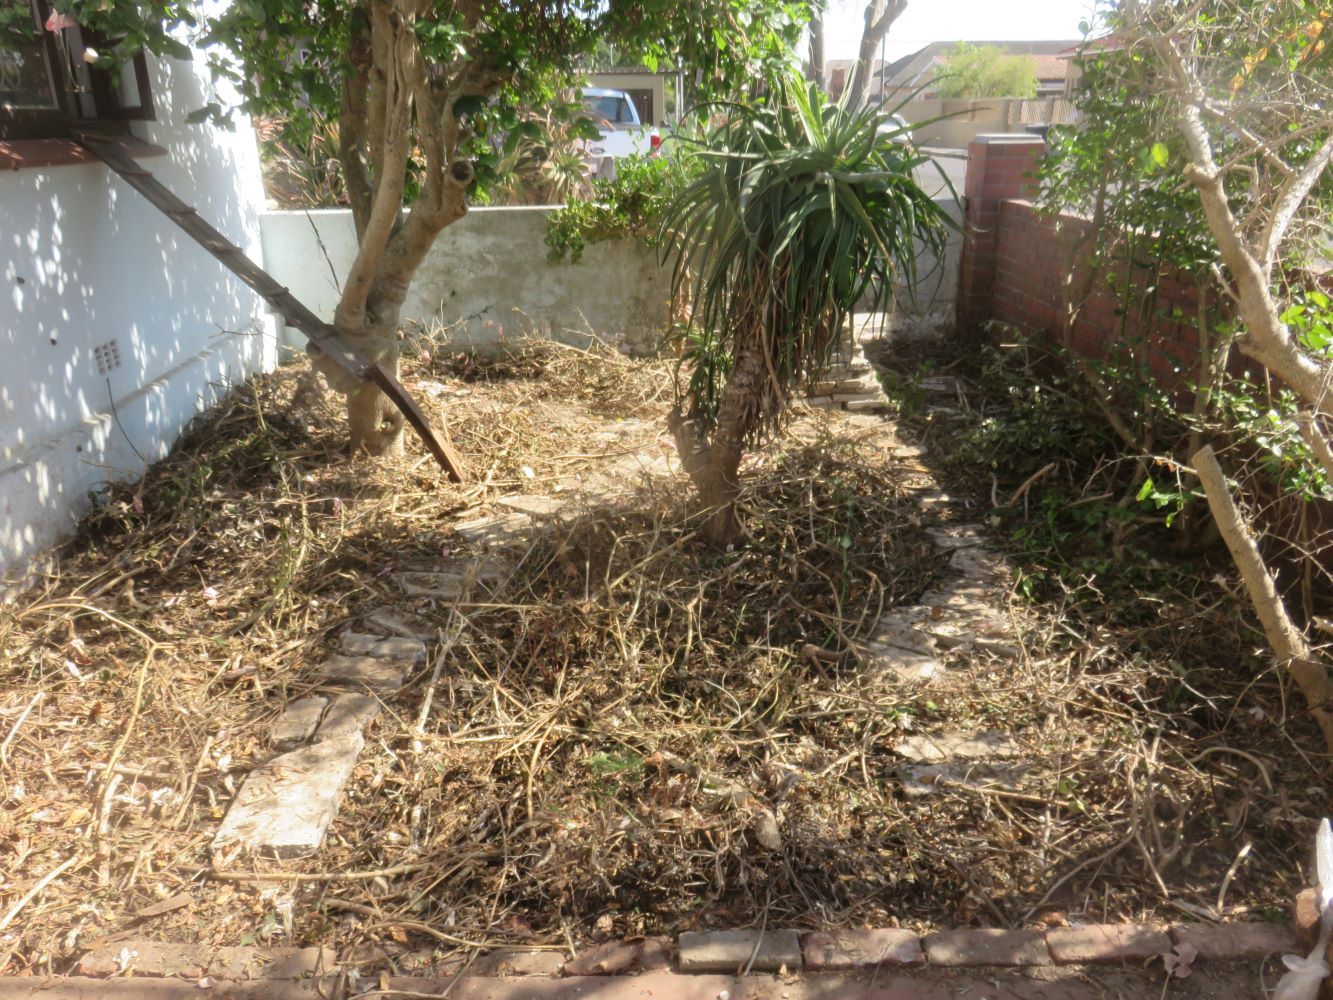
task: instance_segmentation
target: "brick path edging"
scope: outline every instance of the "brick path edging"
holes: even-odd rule
[[[1132,924],[1087,925],[1045,929],[969,929],[938,931],[922,935],[903,929],[868,929],[804,932],[786,929],[685,932],[676,937],[653,937],[603,942],[565,962],[555,950],[505,952],[495,968],[473,973],[483,976],[544,978],[549,981],[636,974],[682,976],[691,981],[742,974],[854,973],[875,968],[1021,968],[1143,961],[1174,952],[1189,961],[1251,959],[1301,951],[1297,929],[1270,923],[1211,924],[1193,923],[1160,927]],[[136,983],[209,979],[258,983],[307,982],[337,965],[330,949],[256,948],[204,949],[200,946],[124,941],[85,953],[73,972],[85,982],[122,982],[124,955],[133,954]],[[0,978],[0,1000],[6,1000],[16,981]]]
[[[1197,960],[1251,959],[1300,950],[1295,929],[1272,923],[1209,924],[1191,923],[1160,927],[1132,924],[1081,925],[1043,930],[966,929],[934,932],[924,935],[897,929],[871,929],[803,933],[787,930],[753,931],[725,931],[682,934],[678,941],[678,968],[683,973],[749,970],[755,972],[842,971],[879,966],[929,965],[951,967],[1001,966],[1024,967],[1142,961],[1180,949],[1192,949]]]

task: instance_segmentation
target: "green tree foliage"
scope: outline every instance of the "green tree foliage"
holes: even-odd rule
[[[1033,98],[1037,91],[1036,61],[1032,56],[1007,54],[997,45],[976,45],[959,41],[945,56],[945,74],[936,81],[933,90],[935,96],[942,98],[977,98],[1000,97]]]
[[[789,60],[809,12],[808,3],[783,0],[511,0],[502,4],[465,0],[236,0],[216,13],[203,15],[187,0],[56,0],[57,12],[121,40],[102,58],[112,63],[142,45],[168,55],[187,56],[178,30],[191,31],[219,77],[234,83],[246,111],[283,120],[298,134],[320,122],[335,122],[343,186],[355,223],[359,249],[344,284],[333,322],[340,336],[370,359],[396,370],[398,315],[413,276],[441,230],[464,215],[475,183],[496,175],[512,131],[530,126],[530,109],[545,107],[576,83],[582,58],[602,43],[641,53],[648,62],[674,57],[695,71],[694,86],[703,94],[752,88]],[[375,386],[360,386],[318,355],[312,359],[334,387],[348,394],[352,447],[378,455],[401,447],[402,420]],[[224,117],[228,111],[219,99],[205,113]],[[21,31],[21,18],[0,26]]]

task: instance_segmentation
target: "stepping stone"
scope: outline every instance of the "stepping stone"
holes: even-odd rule
[[[895,647],[876,647],[868,644],[859,650],[872,673],[879,675],[890,674],[902,682],[913,683],[929,682],[935,679],[944,669],[942,664],[934,657]]]
[[[937,548],[947,551],[984,545],[984,539],[979,525],[966,524],[938,527],[925,528],[926,532],[934,542]]]
[[[408,596],[423,597],[451,601],[466,597],[476,583],[486,583],[495,582],[499,577],[498,571],[484,569],[474,576],[464,572],[408,572],[396,574],[396,580]]]
[[[341,642],[342,653],[354,656],[367,656],[385,659],[396,659],[419,663],[425,660],[425,647],[423,641],[398,636],[386,637],[370,634],[348,631],[343,634]]]
[[[484,547],[503,545],[517,541],[532,524],[532,520],[527,514],[512,514],[505,516],[489,517],[456,524],[453,528],[469,542]]]
[[[558,514],[566,505],[564,501],[549,496],[532,494],[534,495],[514,495],[499,498],[497,502],[501,505],[513,511],[535,517],[548,517]]]
[[[978,545],[969,547],[956,547],[950,555],[949,564],[950,569],[971,580],[983,580],[997,582],[1002,582],[1007,575],[1007,565],[1002,557],[982,546]]]
[[[1001,617],[1004,613],[998,605],[998,595],[994,587],[987,587],[965,581],[960,581],[942,588],[933,589],[922,595],[920,602],[923,606],[939,609],[942,613],[962,617]]]
[[[379,699],[373,695],[345,693],[335,698],[318,729],[319,740],[331,739],[361,733],[369,723],[379,715],[382,705]]]
[[[317,675],[322,683],[326,684],[365,688],[379,692],[391,692],[399,690],[403,685],[405,673],[411,668],[411,662],[382,659],[378,657],[335,655],[328,658],[321,666]]]
[[[764,932],[743,930],[739,931],[682,932],[678,938],[678,968],[683,973],[716,973],[737,974],[749,966],[751,972],[777,972],[784,967],[790,972],[801,969],[802,957],[799,933],[793,930],[772,930]]]
[[[905,738],[893,748],[894,752],[915,763],[929,763],[947,760],[984,760],[1015,757],[1021,753],[1021,747],[1010,735],[997,731],[981,732],[943,732],[932,734],[918,734]]]
[[[366,615],[363,621],[364,625],[385,635],[422,640],[432,637],[431,633],[420,621],[400,614],[389,608],[379,608]]]
[[[328,698],[315,695],[289,702],[271,730],[270,740],[274,747],[280,750],[288,750],[307,742],[315,732],[328,704]]]
[[[923,377],[919,383],[920,389],[926,392],[944,394],[956,397],[960,383],[956,377],[949,376]]]
[[[361,733],[353,733],[280,755],[249,773],[240,788],[210,846],[216,868],[239,855],[253,854],[280,859],[302,857],[317,850],[335,813],[364,743]]]
[[[849,412],[869,412],[884,411],[888,409],[888,402],[883,396],[873,399],[848,400],[844,405]]]

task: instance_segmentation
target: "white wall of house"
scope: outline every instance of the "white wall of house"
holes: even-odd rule
[[[276,338],[263,302],[100,163],[0,171],[0,509],[0,577],[17,573],[34,557],[71,532],[101,482],[137,478],[148,463],[164,456],[189,420],[225,392],[226,386],[275,363]],[[263,192],[253,131],[242,118],[233,130],[185,123],[186,114],[212,100],[215,90],[203,64],[149,59],[157,121],[134,123],[135,135],[168,150],[141,162],[227,236],[258,260]]]

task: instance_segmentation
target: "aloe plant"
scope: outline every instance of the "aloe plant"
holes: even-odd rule
[[[715,367],[723,389],[694,377],[669,422],[684,464],[710,514],[703,533],[714,545],[734,542],[739,529],[734,510],[739,488],[738,469],[744,451],[777,428],[793,386],[824,373],[838,344],[838,331],[854,306],[877,311],[889,305],[895,278],[910,286],[916,276],[918,254],[942,256],[950,219],[913,177],[927,157],[881,126],[882,110],[829,103],[817,87],[793,78],[756,106],[720,105],[713,110],[720,123],[702,144],[703,171],[674,201],[663,218],[664,243],[675,256],[674,291],[694,302],[693,320],[729,355],[730,364]]]

